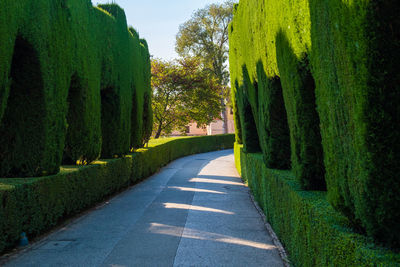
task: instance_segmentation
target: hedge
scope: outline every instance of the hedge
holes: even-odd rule
[[[242,134],[241,139],[244,145],[244,149],[249,152],[256,152],[260,151],[260,144],[258,138],[257,128],[255,123],[255,119],[252,112],[252,108],[249,102],[248,98],[242,90],[237,90],[240,95],[237,99],[237,103],[239,114],[239,120],[236,120],[241,123],[240,128],[242,130]]]
[[[143,77],[149,67],[149,57],[148,48],[143,45],[138,35],[132,35],[127,26],[124,11],[115,4],[102,5],[94,8],[89,0],[27,0],[17,1],[5,0],[0,3],[0,177],[28,177],[54,174],[58,172],[60,164],[86,164],[101,157],[109,158],[129,152],[131,148],[131,135],[143,136],[145,131],[141,123],[131,124],[132,106],[138,107],[135,112],[151,120],[151,110],[147,109],[148,114],[143,115],[143,101],[145,92],[151,97],[149,76]],[[140,96],[132,103],[134,93]]]
[[[305,81],[309,68],[306,61],[300,60],[308,53],[311,46],[310,21],[308,10],[308,1],[296,1],[292,2],[271,0],[267,1],[242,1],[236,6],[234,18],[230,28],[230,60],[231,82],[237,81],[240,89],[257,85],[257,89],[254,95],[252,105],[253,111],[258,119],[259,138],[267,167],[279,169],[293,169],[305,188],[324,189],[324,173],[323,169],[321,139],[319,135],[319,119],[315,107],[315,102],[308,102],[314,98],[314,87],[309,82]],[[244,67],[247,71],[243,72]]]
[[[311,190],[326,190],[326,185],[324,177],[325,172],[323,160],[322,141],[319,127],[320,123],[319,116],[316,109],[315,88],[315,83],[311,73],[308,55],[304,53],[299,60],[292,48],[290,43],[285,34],[281,30],[276,37],[276,45],[277,63],[280,73],[284,96],[286,109],[288,114],[288,122],[290,126],[291,159],[293,164],[292,170],[298,178],[303,188]]]
[[[129,186],[142,180],[157,171],[160,167],[177,158],[188,155],[233,147],[234,135],[227,135],[197,137],[169,138],[150,141],[148,148],[138,149],[133,153],[117,159],[99,160],[87,166],[62,166],[60,173],[52,176],[33,178],[16,178],[0,179],[0,252],[15,246],[22,232],[26,232],[30,239],[52,228],[63,220],[88,208],[105,199],[109,196]]]
[[[326,192],[316,191],[305,191],[301,189],[301,184],[295,177],[293,172],[286,170],[279,170],[267,168],[262,160],[262,154],[256,153],[244,153],[243,146],[235,143],[235,153],[236,165],[243,178],[248,184],[257,201],[262,208],[269,222],[287,251],[291,262],[293,266],[372,266],[400,266],[400,254],[376,245],[369,239],[353,231],[349,220],[338,212],[334,210],[327,200]]]
[[[276,117],[281,124],[288,123],[290,135],[291,168],[303,189],[324,190],[326,184],[328,200],[334,208],[346,216],[358,231],[362,231],[377,241],[395,248],[400,248],[400,181],[397,177],[400,167],[397,162],[400,158],[400,105],[400,96],[398,92],[400,77],[397,66],[400,59],[400,6],[395,0],[354,0],[350,1],[334,0],[300,0],[290,1],[268,0],[241,1],[235,8],[233,21],[230,26],[230,64],[233,99],[239,114],[243,111],[241,105],[243,95],[248,98],[266,164],[271,168],[279,168],[278,152],[287,151],[287,140],[276,138],[286,136],[284,132],[275,136],[272,132],[284,129],[271,121],[276,110],[287,111]],[[274,87],[278,92],[282,87],[283,103],[271,95]],[[247,129],[240,128],[243,137]],[[267,108],[272,104],[276,105],[274,109]],[[272,149],[279,146],[283,149]],[[250,116],[244,120],[252,120]]]
[[[321,123],[321,131],[325,156],[326,180],[328,187],[328,198],[332,205],[366,230],[367,234],[394,247],[400,248],[400,180],[398,176],[400,169],[398,162],[400,158],[400,105],[400,96],[399,92],[400,74],[397,67],[400,60],[400,6],[397,1],[390,0],[366,1],[322,1],[312,0],[310,4],[312,44],[313,48],[312,59],[314,76],[318,84],[316,94]]]

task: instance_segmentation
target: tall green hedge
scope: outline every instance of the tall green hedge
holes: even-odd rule
[[[292,168],[305,188],[324,189],[324,170],[322,162],[322,149],[319,128],[319,119],[315,107],[314,93],[313,79],[310,72],[310,68],[304,58],[309,52],[311,45],[309,8],[308,1],[241,1],[235,9],[235,16],[230,28],[230,57],[231,81],[239,84],[239,88],[257,85],[258,89],[253,95],[254,100],[251,104],[257,119],[259,138],[265,162],[269,168],[288,169]],[[232,94],[237,98],[238,94],[235,90]],[[247,74],[243,72],[243,68],[247,69]]]
[[[301,183],[303,188],[311,190],[321,190],[326,189],[324,174],[324,168],[320,129],[319,128],[320,123],[316,108],[315,91],[315,83],[311,73],[308,55],[304,54],[297,58],[286,36],[283,32],[278,32],[276,39],[276,48],[277,62],[280,73],[284,96],[286,109],[288,114],[288,121],[290,126],[291,150],[291,157],[293,164],[293,171]]]
[[[260,144],[259,144],[257,128],[255,123],[255,119],[253,114],[251,105],[250,105],[248,97],[244,94],[247,92],[240,88],[238,90],[239,97],[237,99],[237,105],[239,108],[239,118],[240,118],[239,122],[241,123],[240,127],[242,130],[242,134],[241,139],[244,145],[244,149],[250,153],[260,151]]]
[[[400,6],[395,0],[350,0],[300,0],[290,1],[268,0],[241,1],[236,7],[233,21],[230,26],[230,57],[231,79],[235,87],[233,91],[235,104],[241,113],[241,88],[259,87],[249,94],[253,115],[260,114],[261,103],[277,103],[268,93],[260,94],[263,80],[274,81],[279,78],[290,132],[291,168],[304,189],[324,189],[326,184],[330,203],[348,217],[354,226],[380,242],[396,247],[400,247],[400,179],[396,178],[400,170],[397,162],[400,157],[400,125],[397,120],[400,116],[399,95],[400,74],[396,67],[400,61]],[[279,147],[285,147],[285,143],[269,134],[274,127],[268,119],[256,122],[260,142]],[[268,155],[268,145],[261,145],[265,159]],[[264,117],[271,117],[276,108],[270,110],[266,109]],[[266,161],[268,167],[279,168]],[[260,77],[260,73],[265,73],[266,78]],[[243,75],[245,67],[248,76]],[[258,97],[258,102],[250,99]],[[281,121],[287,120],[281,115]]]
[[[232,148],[234,143],[234,134],[226,135],[195,137],[170,138],[151,140],[148,147],[136,150],[135,152],[116,159],[98,160],[86,166],[62,166],[60,173],[50,176],[25,179],[19,178],[5,179],[0,177],[0,253],[16,245],[20,237],[21,232],[26,232],[30,239],[50,229],[66,218],[74,215],[90,207],[125,188],[144,179],[158,170],[169,162],[177,158],[188,155],[222,149]]]
[[[129,30],[134,38],[133,41],[139,45],[135,46],[134,57],[140,59],[135,61],[135,63],[139,68],[134,69],[134,82],[132,85],[134,93],[133,98],[134,104],[131,117],[132,125],[136,125],[136,128],[141,129],[141,131],[137,131],[132,127],[131,144],[131,148],[137,148],[143,145],[144,140],[148,139],[151,134],[152,128],[152,112],[151,105],[152,93],[150,85],[151,73],[151,66],[147,43],[145,40],[139,38],[139,34],[132,26]],[[143,111],[149,111],[146,113]]]
[[[98,158],[101,152],[102,143],[101,124],[101,102],[99,86],[101,78],[99,74],[99,57],[96,49],[88,49],[88,47],[97,47],[97,41],[93,32],[91,20],[93,10],[86,5],[83,6],[79,1],[68,1],[68,5],[64,6],[68,10],[67,14],[69,22],[65,30],[70,32],[66,38],[71,40],[70,50],[71,58],[64,63],[71,64],[67,77],[69,84],[67,102],[67,129],[64,149],[63,160],[63,164],[86,164]]]
[[[145,131],[141,121],[131,124],[132,106],[138,107],[137,113],[151,121],[151,110],[146,109],[147,114],[143,114],[144,93],[138,93],[139,97],[134,99],[133,95],[140,91],[147,92],[151,95],[149,78],[136,78],[148,72],[149,58],[148,48],[142,45],[138,36],[133,36],[128,29],[124,11],[115,4],[104,5],[93,7],[90,0],[27,0],[17,1],[5,0],[0,3],[0,177],[28,177],[58,173],[61,162],[86,164],[101,157],[109,158],[129,152],[133,135],[142,136]]]
[[[140,39],[142,55],[143,60],[144,64],[143,69],[143,73],[144,79],[143,77],[145,88],[144,86],[143,107],[143,111],[142,122],[143,120],[142,134],[140,146],[144,145],[145,142],[148,142],[152,134],[153,124],[152,96],[151,79],[151,64],[149,51],[147,41],[144,39]]]
[[[49,174],[57,172],[62,159],[65,134],[65,121],[67,90],[70,78],[66,75],[69,71],[70,43],[66,42],[69,32],[62,30],[68,22],[68,15],[61,5],[63,1],[10,1],[6,0],[0,2],[0,78],[0,93],[1,99],[0,116],[1,120],[0,129],[0,176],[25,176]],[[59,12],[53,11],[56,5]]]
[[[321,121],[321,131],[325,156],[326,178],[328,189],[328,197],[331,203],[378,240],[396,247],[400,247],[400,180],[398,176],[400,169],[398,162],[400,158],[400,120],[399,95],[400,76],[397,65],[400,60],[400,6],[397,1],[310,1],[310,11],[312,22],[311,32],[313,49],[312,60],[315,78],[318,84],[316,93]]]

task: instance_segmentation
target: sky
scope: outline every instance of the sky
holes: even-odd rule
[[[175,51],[175,37],[179,30],[179,25],[190,19],[193,12],[209,4],[216,3],[223,3],[225,0],[92,0],[93,5],[104,3],[115,2],[125,10],[128,24],[134,27],[139,33],[141,38],[145,38],[149,45],[150,54],[156,58],[160,58],[166,60],[170,60],[178,57]]]

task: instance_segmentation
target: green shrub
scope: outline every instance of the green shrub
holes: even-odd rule
[[[316,91],[317,103],[321,121],[321,131],[323,143],[328,191],[328,198],[334,207],[340,210],[352,220],[366,230],[367,234],[382,242],[400,248],[400,191],[400,180],[398,176],[400,167],[397,163],[400,158],[400,125],[397,120],[400,118],[399,95],[400,74],[397,67],[400,57],[400,16],[400,7],[397,1],[323,1],[311,0],[310,5],[312,50],[311,59],[313,72],[317,85]]]
[[[258,127],[260,134],[260,143],[262,148],[264,161],[266,165],[272,168],[283,169],[289,169],[291,165],[290,154],[290,140],[289,129],[287,119],[287,113],[284,106],[281,83],[279,77],[275,77],[268,79],[265,74],[261,63],[260,62],[257,69],[258,77],[258,85],[259,89],[258,94],[258,104],[259,114]]]
[[[93,9],[85,5],[78,1],[68,1],[68,4],[62,7],[67,17],[68,23],[63,29],[70,44],[68,48],[69,58],[65,59],[64,64],[69,65],[68,73],[66,73],[67,84],[67,113],[66,117],[67,129],[66,133],[63,157],[63,164],[87,164],[99,158],[102,146],[101,119],[100,76],[98,69],[100,60],[97,49],[98,45],[94,32],[102,30],[94,28],[90,21],[92,15]]]
[[[324,176],[324,169],[322,148],[320,131],[319,127],[320,123],[316,108],[315,93],[315,83],[311,74],[308,58],[306,54],[299,60],[294,53],[293,49],[284,33],[278,32],[276,39],[277,61],[282,83],[283,92],[290,130],[291,146],[291,155],[292,169],[304,189],[313,190],[326,190],[326,186]]]
[[[70,67],[66,63],[70,53],[69,45],[66,41],[69,32],[64,30],[67,23],[67,11],[60,7],[57,11],[52,9],[53,4],[60,4],[60,0],[55,3],[48,1],[17,1],[6,0],[0,2],[0,98],[0,116],[1,120],[0,131],[0,176],[31,176],[48,175],[58,172],[62,157],[65,134],[65,118],[67,91],[70,77],[65,77]]]
[[[233,92],[233,103],[237,105],[238,113],[241,114],[241,95],[246,96],[251,107],[257,128],[259,142],[267,165],[273,168],[285,169],[290,168],[290,141],[287,117],[283,99],[282,88],[280,82],[279,73],[276,66],[275,49],[275,45],[273,41],[267,42],[261,37],[271,32],[276,32],[279,28],[279,20],[281,13],[271,13],[269,17],[272,20],[270,25],[265,18],[266,10],[270,10],[272,7],[268,5],[263,6],[261,1],[250,1],[248,2],[242,2],[235,7],[235,14],[234,19],[230,26],[230,70]],[[242,135],[247,135],[246,130],[241,127]],[[288,8],[284,3],[281,8]],[[258,9],[258,13],[253,11]],[[259,35],[256,33],[263,33]]]
[[[238,96],[237,98],[237,102],[239,113],[239,121],[241,124],[240,128],[242,129],[242,133],[241,140],[243,142],[245,150],[249,152],[256,152],[260,151],[259,139],[258,137],[257,128],[255,123],[255,119],[253,113],[252,108],[249,102],[248,97],[244,94],[246,93],[242,88],[238,88],[237,92]],[[237,84],[234,85],[237,86]]]
[[[233,114],[235,129],[235,139],[239,144],[243,144],[243,140],[242,139],[243,135],[241,125],[239,108],[238,105],[239,105],[238,98],[239,88],[239,84],[238,80],[232,80],[233,77],[231,73],[231,94]],[[235,65],[231,65],[234,64],[240,63],[235,59],[236,53],[231,52],[229,56],[230,68],[230,72],[232,72],[232,70],[236,70],[239,68]],[[229,36],[230,50],[233,50],[238,51],[235,47],[231,45],[232,40],[232,36]],[[233,26],[231,25],[229,26],[230,32],[233,31]],[[236,4],[235,7],[236,9]]]
[[[397,162],[400,158],[399,123],[400,112],[398,88],[400,83],[400,74],[396,68],[400,58],[400,17],[400,5],[394,0],[385,1],[357,0],[350,1],[334,0],[301,0],[289,1],[267,0],[241,1],[235,8],[234,19],[230,26],[230,59],[231,81],[237,83],[232,93],[238,110],[242,112],[240,88],[259,87],[249,93],[249,101],[253,114],[259,114],[264,102],[264,119],[271,115],[273,109],[268,109],[268,103],[275,101],[267,95],[261,95],[263,78],[258,75],[264,73],[267,81],[280,78],[291,139],[291,155],[293,171],[305,189],[324,189],[324,168],[329,202],[349,218],[354,227],[381,242],[396,248],[400,248],[400,193],[400,181],[397,177],[400,168]],[[267,144],[276,143],[276,147],[286,147],[281,140],[274,140],[269,129],[275,129],[266,118],[263,123],[254,115],[264,156],[269,167],[279,168],[268,162],[268,157],[276,157],[274,152],[266,153]],[[248,77],[243,75],[244,66]]]
[[[293,266],[373,266],[400,266],[400,254],[378,246],[365,237],[352,231],[350,221],[332,208],[326,199],[326,193],[315,191],[303,191],[300,184],[291,171],[270,169],[265,166],[261,154],[255,154],[245,153],[241,145],[235,143],[235,154],[237,165],[242,174],[243,179],[248,183],[255,198],[262,208],[269,222],[287,251]]]
[[[25,179],[21,178],[7,179],[0,179],[0,252],[15,245],[19,238],[21,232],[26,232],[30,239],[48,230],[67,217],[76,214],[115,193],[147,177],[169,162],[177,158],[188,155],[222,149],[233,148],[234,135],[228,135],[176,138],[169,138],[158,140],[151,140],[148,148],[142,148],[129,155],[124,156],[118,159],[98,160],[87,166],[62,166],[60,174],[51,176]]]
[[[102,147],[101,158],[111,158],[128,153],[130,149],[132,98],[133,93],[131,87],[133,75],[134,63],[131,59],[130,54],[133,48],[129,40],[131,36],[127,27],[125,14],[123,10],[115,4],[107,4],[103,5],[99,5],[99,9],[95,9],[95,19],[100,30],[96,38],[101,45],[99,50],[101,61],[101,101],[102,135]],[[102,10],[107,11],[112,17],[108,16],[104,16]],[[121,53],[121,51],[126,51],[126,53]]]
[[[150,91],[150,83],[148,74],[144,80],[143,73],[148,73],[149,56],[147,46],[143,46],[138,35],[132,36],[127,27],[124,11],[115,4],[102,5],[98,8],[94,8],[89,0],[53,0],[27,0],[17,1],[5,0],[0,3],[0,177],[28,177],[54,174],[58,172],[61,162],[72,164],[86,164],[99,158],[100,154],[106,159],[129,152],[131,145],[131,136],[136,134],[141,137],[144,131],[142,123],[131,126],[132,104],[135,108],[142,121],[144,90]],[[149,114],[144,119],[152,119]],[[139,95],[134,99],[133,94]]]
[[[133,37],[134,46],[133,55],[134,55],[133,59],[135,63],[138,67],[133,70],[133,82],[132,87],[134,92],[133,97],[133,103],[134,103],[131,114],[131,123],[132,127],[131,132],[131,148],[138,148],[142,146],[143,142],[143,138],[145,134],[145,130],[146,126],[143,120],[144,117],[149,116],[148,118],[152,119],[151,112],[147,115],[143,113],[145,108],[144,102],[145,94],[151,90],[150,85],[150,77],[148,76],[150,71],[149,53],[147,48],[147,44],[141,42],[139,35],[137,31],[131,27],[129,30]]]
[[[151,76],[151,67],[150,56],[147,41],[143,39],[140,39],[142,56],[143,68],[144,84],[145,86],[143,98],[143,119],[142,117],[143,125],[141,143],[141,147],[148,140],[149,140],[152,134],[153,126],[153,120],[152,99]]]

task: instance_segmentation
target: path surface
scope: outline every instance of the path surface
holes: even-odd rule
[[[277,250],[264,226],[263,221],[250,200],[248,188],[242,183],[234,166],[233,150],[226,150],[186,157],[175,161],[150,178],[111,200],[106,204],[83,216],[56,232],[50,235],[10,261],[7,266],[283,266]]]

